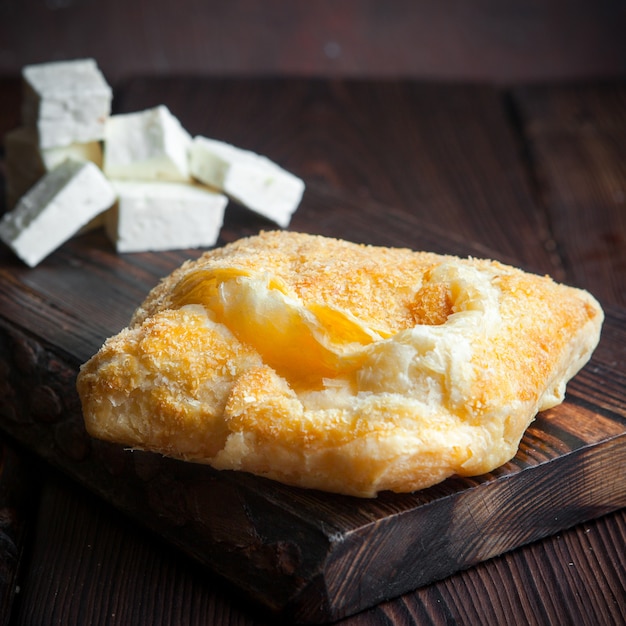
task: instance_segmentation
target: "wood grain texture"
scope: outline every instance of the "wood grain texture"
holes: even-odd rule
[[[229,624],[240,626],[263,623],[253,618],[254,612],[239,594],[190,561],[181,561],[179,554],[161,540],[135,525],[91,494],[52,471],[47,478],[40,505],[44,513],[34,533],[31,562],[46,564],[44,576],[39,568],[32,568],[23,582],[18,617],[13,624],[62,624],[102,626],[125,625]],[[93,576],[94,570],[103,575]]]
[[[18,437],[34,437],[46,457],[60,462],[71,476],[109,490],[108,497],[130,513],[133,507],[157,512],[158,535],[148,534],[74,484],[53,475],[46,480],[29,567],[13,622],[21,624],[85,623],[118,624],[269,624],[275,621],[255,605],[240,608],[239,593],[163,543],[159,536],[165,529],[178,547],[189,541],[189,527],[182,524],[190,501],[211,523],[201,531],[221,540],[221,551],[237,526],[237,552],[266,572],[280,565],[280,576],[268,580],[275,587],[300,565],[292,543],[276,540],[284,530],[236,508],[251,494],[258,500],[260,478],[190,477],[175,463],[159,463],[149,454],[124,455],[119,450],[89,441],[69,416],[76,411],[76,399],[66,392],[78,362],[123,323],[150,286],[192,252],[116,256],[100,232],[70,242],[33,271],[25,270],[4,248],[0,253],[0,307],[3,323],[1,354],[10,356],[9,385],[24,399],[10,421]],[[526,435],[519,456],[499,473],[469,481],[450,481],[432,492],[408,498],[384,496],[373,509],[268,483],[262,492],[291,519],[289,539],[350,528],[343,551],[336,549],[328,563],[328,590],[351,597],[356,568],[377,559],[390,569],[396,556],[410,560],[387,577],[382,569],[362,584],[402,593],[394,579],[420,574],[419,550],[402,555],[394,537],[375,532],[396,517],[401,518],[400,541],[408,545],[419,536],[418,511],[439,506],[449,512],[444,524],[471,529],[467,541],[451,544],[431,530],[433,558],[423,560],[431,571],[455,554],[474,562],[518,542],[532,541],[538,529],[553,538],[532,543],[341,621],[346,624],[499,623],[615,624],[626,621],[624,557],[626,518],[621,510],[563,532],[563,528],[623,505],[623,478],[610,470],[623,452],[624,406],[624,312],[620,307],[609,307],[609,320],[597,358],[571,384],[567,403],[541,416]],[[427,134],[429,123],[445,132],[444,145],[462,145],[463,160],[454,161],[454,151],[446,147],[419,155],[428,176],[394,177],[393,152],[407,150],[397,129],[382,155],[375,155],[375,141],[361,138],[369,106],[376,119],[384,101],[409,115],[424,116],[439,100],[427,96],[438,92],[454,102],[455,90],[438,91],[440,86],[382,85],[378,102],[373,86],[253,81],[247,99],[244,82],[177,80],[135,81],[123,92],[119,106],[133,108],[143,102],[170,102],[193,132],[222,132],[305,173],[311,181],[293,228],[390,245],[417,245],[441,251],[494,255],[509,261],[526,244],[537,253],[526,258],[528,265],[567,272],[573,268],[561,263],[560,249],[567,250],[569,230],[558,232],[559,254],[544,254],[531,229],[518,229],[550,216],[534,180],[524,179],[528,171],[540,176],[535,162],[515,154],[526,127],[511,128],[497,90],[459,87],[459,110],[446,103],[439,122],[413,120],[410,127]],[[221,241],[269,227],[268,223],[236,208],[229,212]],[[477,124],[491,117],[490,138],[475,155],[464,144],[477,134],[465,134],[465,119]],[[479,244],[468,241],[466,227],[485,205],[502,207],[476,232]],[[498,535],[481,536],[481,523],[493,526],[491,511],[503,511],[523,525],[500,525]],[[437,210],[430,213],[401,199],[422,194],[421,187],[433,190],[426,198]],[[464,216],[458,185],[485,192],[481,199],[469,195]],[[537,520],[524,513],[525,497],[542,501]],[[513,481],[530,473],[518,497],[519,507],[512,507]],[[118,485],[139,489],[139,497],[120,503]],[[254,120],[282,104],[263,129]],[[479,505],[469,507],[468,494],[486,488]],[[302,522],[313,511],[323,523],[321,530]],[[304,606],[309,615],[330,610],[317,602]],[[231,552],[217,565],[236,571]],[[511,229],[497,222],[498,215],[511,217]],[[445,172],[446,167],[463,169],[463,176]],[[553,507],[562,507],[561,519],[554,519]],[[492,181],[488,180],[480,165],[492,170]],[[350,157],[350,145],[363,161]],[[256,527],[262,540],[250,540]],[[268,584],[267,572],[255,580]],[[84,335],[74,332],[79,319]],[[351,611],[346,603],[335,614]],[[571,466],[585,470],[572,476]],[[552,471],[562,461],[564,472]],[[504,230],[504,240],[492,235]]]
[[[516,90],[515,99],[525,126],[529,150],[533,160],[541,199],[548,212],[551,230],[556,241],[563,242],[558,250],[570,281],[591,290],[603,302],[626,303],[626,180],[626,84],[576,87],[567,85],[557,88],[534,87]],[[572,212],[578,217],[575,221],[571,219]]]
[[[608,317],[604,338],[587,370],[588,386],[597,388],[606,382],[603,373],[610,371],[614,395],[604,395],[602,412],[582,394],[582,407],[574,400],[539,416],[528,432],[515,459],[492,473],[472,479],[451,479],[436,487],[409,495],[383,494],[371,502],[294,489],[244,474],[215,472],[209,468],[176,462],[90,440],[85,433],[73,384],[82,345],[93,341],[92,353],[98,346],[88,325],[72,326],[73,341],[58,334],[59,320],[48,337],[40,327],[32,338],[15,327],[27,323],[24,317],[1,325],[2,353],[15,355],[6,381],[15,398],[13,419],[4,421],[3,428],[46,459],[167,540],[272,609],[305,623],[338,619],[565,528],[626,505],[626,484],[621,468],[626,467],[626,365],[619,340],[624,334],[624,315],[619,312]],[[140,262],[144,279],[158,254],[133,255],[134,265],[111,252],[99,267],[102,281],[71,281],[71,276],[84,276],[91,265],[85,261],[107,249],[102,233],[76,238],[56,259],[56,270],[65,281],[50,285],[50,268],[37,268],[27,273],[31,299],[36,293],[41,317],[54,318],[62,308],[74,315],[72,302],[105,300],[127,290],[127,301],[136,290],[135,280],[115,280],[119,274],[128,276]],[[408,232],[426,247],[436,240],[442,251],[461,245],[423,227],[415,234],[406,218],[393,222],[374,212],[360,206],[372,243],[401,242]],[[349,210],[339,220],[337,204],[331,232],[340,237],[353,225]],[[44,394],[53,412],[38,410],[31,398]],[[90,314],[106,335],[114,332],[94,309]],[[503,529],[494,523],[494,511],[504,518],[515,518],[515,523]],[[7,284],[6,299],[13,300],[24,287]],[[298,213],[318,227],[314,212],[308,216],[306,200]],[[168,258],[174,268],[184,253],[171,253]],[[607,468],[617,472],[613,480],[604,480]],[[80,267],[78,275],[60,270]],[[46,304],[54,291],[53,305]]]
[[[31,455],[17,449],[4,436],[0,442],[0,624],[8,626],[12,609],[20,590],[20,577],[33,517],[39,494],[39,483],[35,474],[38,463]],[[6,387],[0,382],[0,393],[6,394]],[[0,361],[0,367],[6,366],[6,362]],[[6,404],[2,403],[2,409]]]
[[[180,556],[155,536],[146,533],[87,492],[52,471],[41,502],[43,515],[35,534],[32,561],[47,564],[45,578],[35,569],[23,583],[20,617],[13,622],[22,626],[35,624],[82,623],[107,626],[133,624],[140,626],[187,624],[228,624],[232,626],[264,626],[277,623],[275,618],[246,603],[236,591]],[[338,622],[343,626],[450,624],[527,624],[534,626],[549,624],[619,624],[624,620],[623,591],[626,586],[626,572],[614,547],[625,544],[626,534],[614,523],[617,518],[625,528],[626,511],[621,511],[557,534],[550,542],[538,542],[411,593]],[[613,554],[611,559],[602,559],[603,554]]]

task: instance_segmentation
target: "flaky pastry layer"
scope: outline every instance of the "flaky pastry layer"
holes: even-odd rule
[[[268,232],[230,244],[182,265],[153,289],[125,329],[105,342],[100,351],[81,368],[77,383],[88,433],[95,437],[222,469],[247,471],[293,485],[370,498],[383,490],[408,492],[434,485],[452,475],[482,475],[514,457],[522,435],[537,413],[563,401],[566,384],[589,359],[599,340],[603,314],[598,302],[587,292],[491,260],[467,259],[401,249],[366,246],[323,237],[287,232]]]

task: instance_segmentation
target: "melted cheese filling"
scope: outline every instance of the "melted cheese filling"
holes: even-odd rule
[[[173,305],[179,308],[189,304],[201,304],[212,314],[216,321],[225,325],[240,341],[253,347],[267,364],[292,383],[332,378],[355,369],[363,360],[363,347],[389,336],[383,331],[373,329],[350,313],[325,304],[313,303],[306,305],[288,293],[284,285],[272,278],[253,276],[243,271],[231,269],[199,270],[186,276],[177,287]]]
[[[417,384],[424,392],[424,376],[437,380],[460,368],[471,374],[467,367],[472,350],[466,339],[468,327],[473,331],[468,336],[484,333],[495,323],[492,312],[497,310],[496,294],[488,278],[473,269],[449,262],[436,267],[429,277],[430,284],[444,287],[449,299],[435,306],[445,308],[445,318],[440,310],[429,312],[429,317],[439,321],[435,324],[419,324],[394,335],[382,329],[373,327],[349,312],[324,303],[304,302],[278,279],[268,275],[259,275],[240,268],[201,269],[187,274],[175,288],[172,305],[177,308],[192,304],[201,304],[216,322],[223,324],[242,342],[254,348],[265,362],[293,386],[302,389],[329,385],[336,378],[352,378],[360,391],[406,392]],[[453,355],[441,363],[440,354]],[[425,285],[417,285],[416,294],[424,290]]]

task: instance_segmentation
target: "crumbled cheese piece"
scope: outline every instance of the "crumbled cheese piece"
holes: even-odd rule
[[[304,181],[286,171],[267,158],[220,141],[201,137],[195,137],[190,150],[190,171],[193,177],[222,191],[239,203],[273,221],[282,227],[287,227],[301,200],[304,189]]]
[[[217,241],[223,221],[224,213],[228,200],[225,196],[204,186],[172,182],[138,182],[114,181],[113,185],[118,195],[118,204],[105,215],[107,234],[119,252],[159,251],[213,246]]]
[[[77,232],[100,213],[110,207],[115,202],[115,191],[96,165],[90,162],[81,162],[68,159],[45,175],[18,203],[14,209],[5,215],[0,223],[0,238],[28,265],[33,267]]]
[[[102,162],[102,150],[100,142],[76,143],[63,147],[43,149],[39,148],[37,133],[34,129],[26,127],[19,127],[7,133],[5,139],[6,195],[8,209],[13,208],[19,199],[23,195],[44,175],[68,158],[80,161],[92,161],[101,168]]]
[[[104,135],[104,124],[111,112],[112,90],[93,59],[80,59],[80,60],[46,63],[26,66],[23,70],[24,93],[22,105],[22,123],[37,130],[41,149],[64,146],[74,143],[85,143],[101,140]]]
[[[112,179],[189,181],[188,160],[188,150],[191,143],[191,137],[165,105],[154,108],[139,112],[112,116],[107,122],[105,130],[104,169],[105,174]]]

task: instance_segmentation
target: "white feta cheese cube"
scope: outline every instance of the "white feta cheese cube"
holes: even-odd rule
[[[106,175],[112,179],[143,180],[164,180],[185,182],[190,180],[188,168],[188,152],[191,142],[191,137],[165,105],[139,112],[112,116],[107,122],[105,130],[104,161],[103,168]]]
[[[23,195],[44,175],[68,158],[80,161],[92,161],[100,168],[102,164],[102,150],[100,142],[78,143],[63,147],[43,149],[39,147],[36,130],[26,127],[20,127],[11,131],[5,135],[5,149],[6,185],[7,205],[9,209],[13,208],[19,199]]]
[[[22,72],[24,88],[22,107],[22,123],[37,130],[40,147],[45,148],[64,146],[74,143],[85,143],[101,140],[104,135],[104,124],[111,112],[112,90],[93,59],[81,59],[77,60],[47,63],[25,66]]]
[[[66,241],[100,213],[112,206],[115,201],[115,191],[96,165],[90,162],[79,162],[68,159],[45,175],[26,195],[22,197],[14,209],[5,215],[0,222],[0,238],[28,265],[33,267]]]
[[[228,201],[227,197],[204,186],[173,182],[146,182],[112,181],[118,197],[117,205],[105,215],[107,233],[118,252],[160,251],[214,246],[217,241],[222,224],[225,210]]]
[[[302,180],[282,168],[267,158],[220,141],[202,137],[195,137],[190,150],[190,172],[197,180],[221,190],[238,203],[262,215],[282,227],[287,227],[302,198],[305,186]]]

